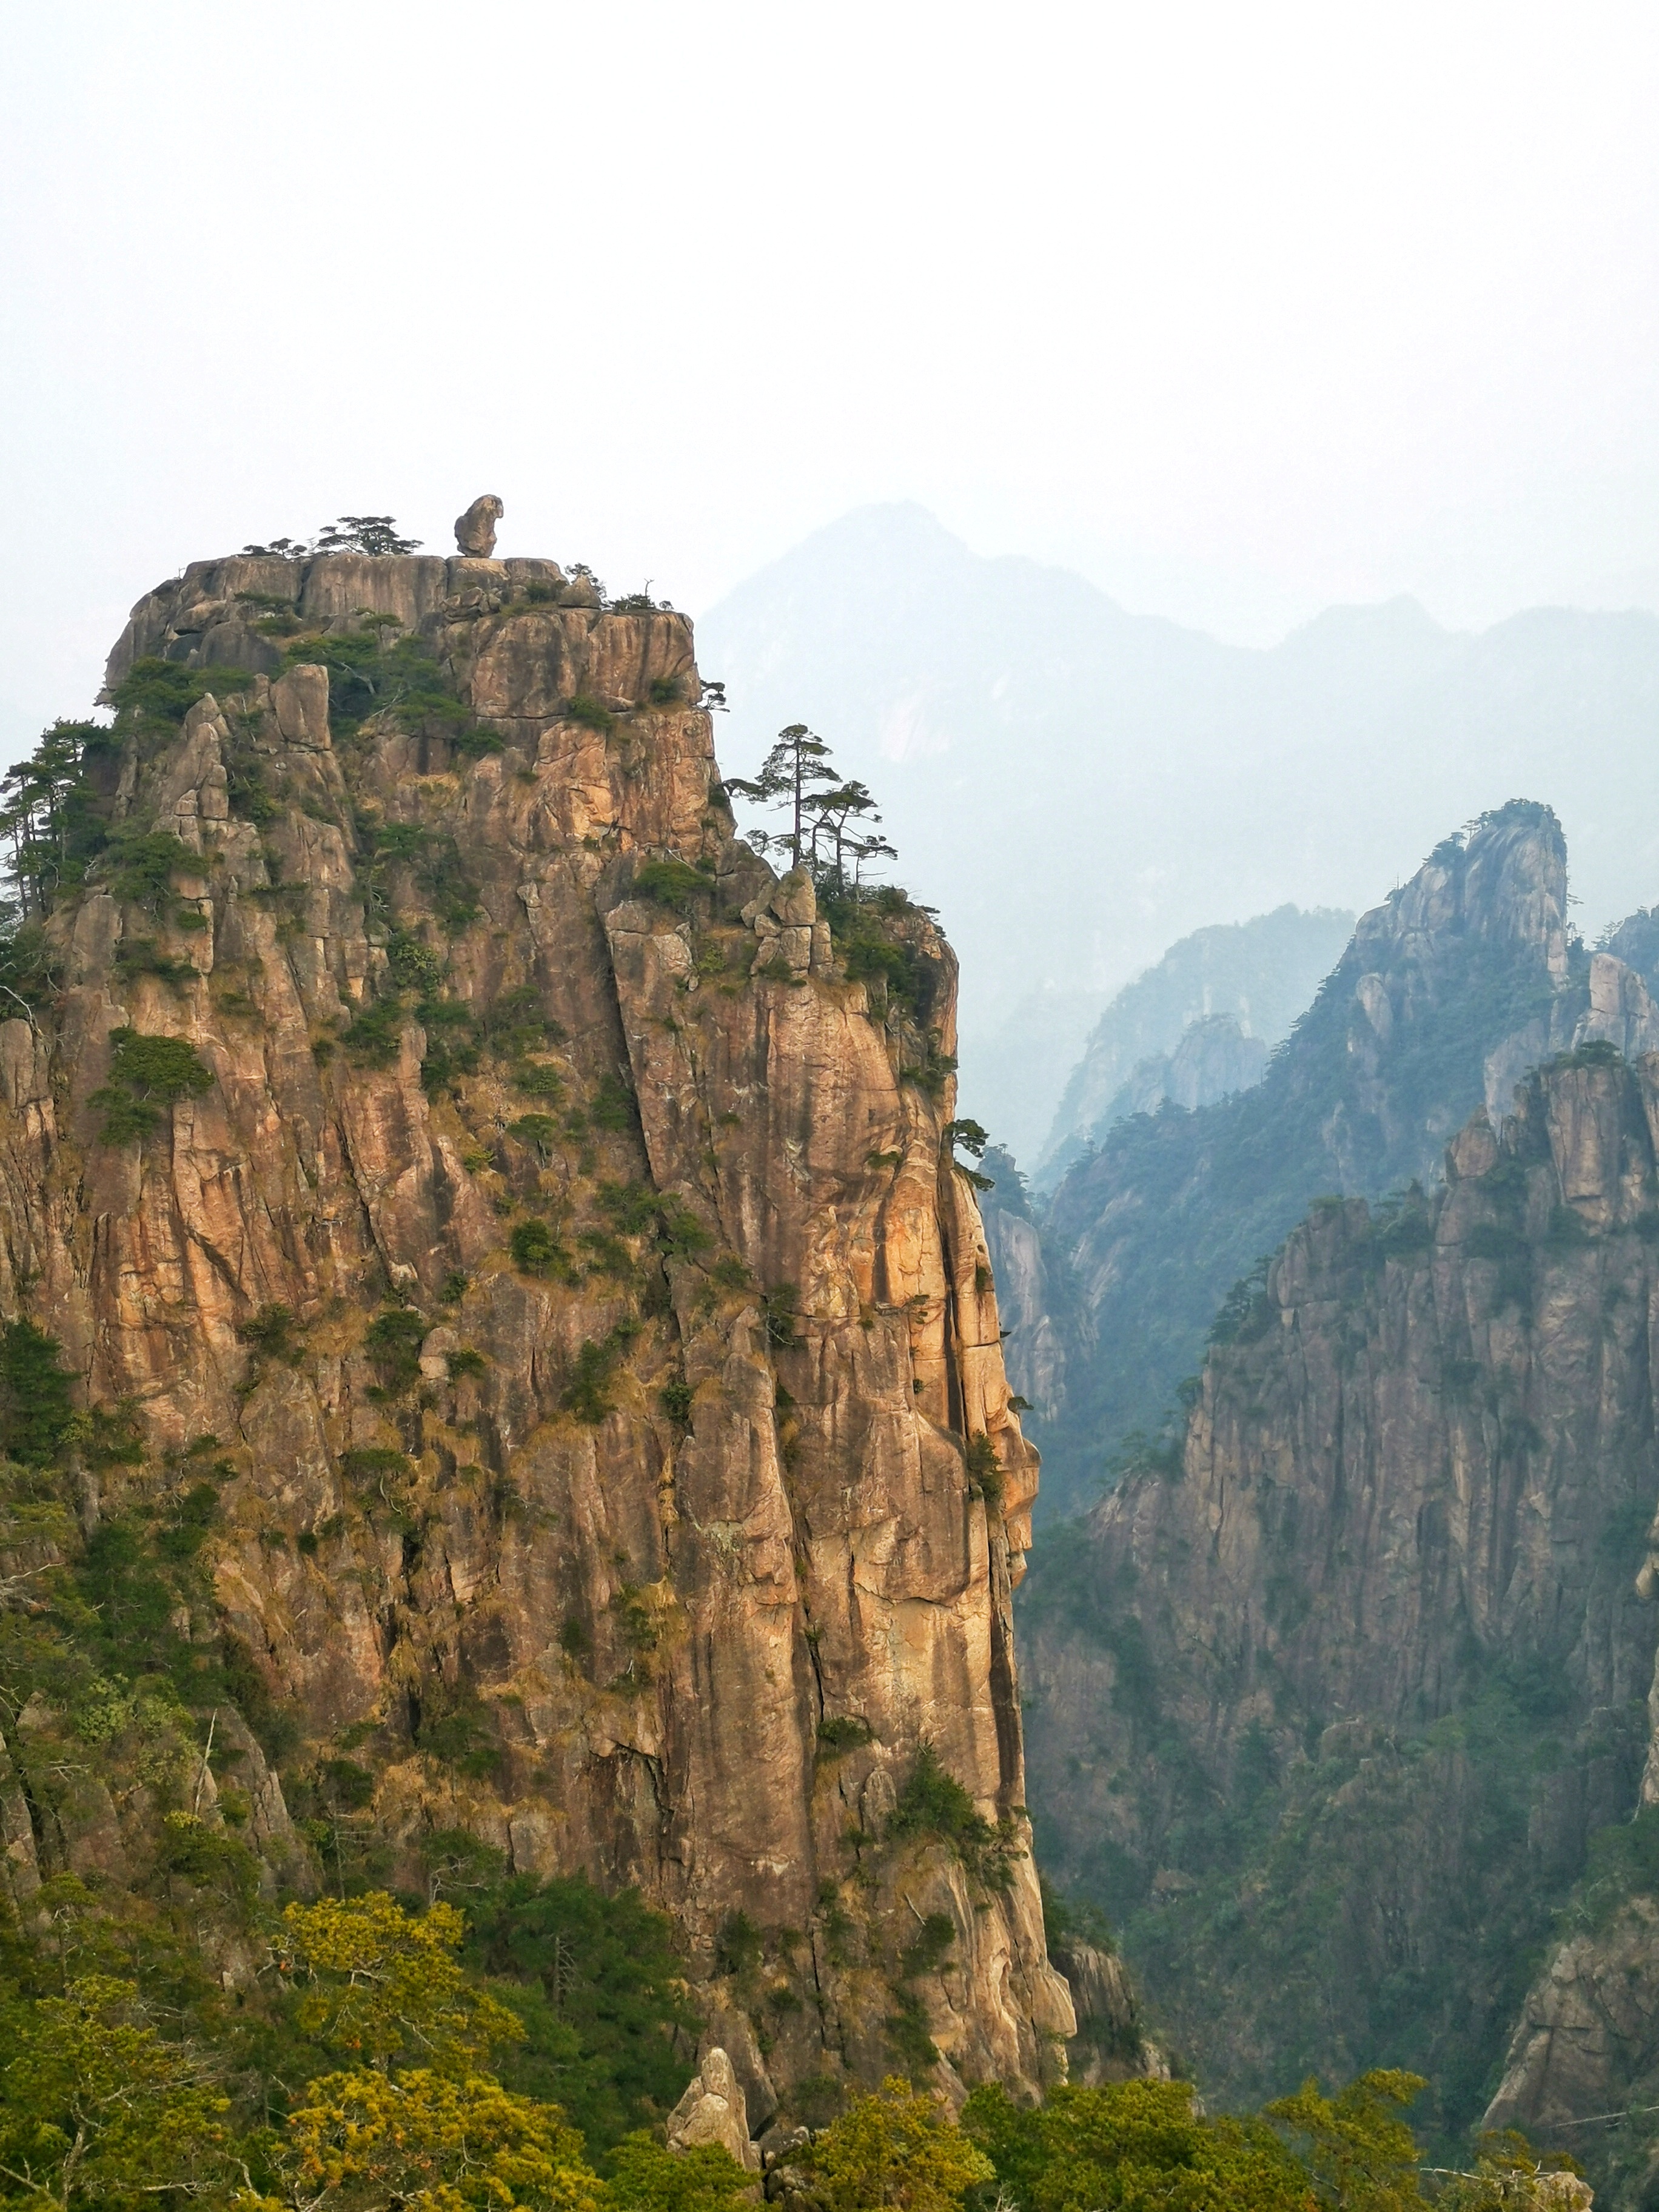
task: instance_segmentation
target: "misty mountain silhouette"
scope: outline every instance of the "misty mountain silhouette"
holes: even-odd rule
[[[732,592],[699,623],[699,663],[726,684],[733,712],[718,735],[723,767],[744,773],[784,722],[804,719],[835,744],[842,769],[872,785],[901,854],[898,879],[935,907],[963,957],[963,1106],[1029,1158],[1035,1151],[1088,1029],[1111,993],[1192,929],[1296,903],[1368,908],[1389,890],[1404,855],[1426,851],[1452,823],[1524,793],[1553,805],[1566,829],[1587,934],[1659,893],[1659,617],[1534,608],[1477,635],[1445,631],[1413,599],[1329,610],[1268,651],[1231,647],[1159,617],[1130,614],[1079,575],[1018,556],[981,557],[918,505],[860,508],[823,529]]]

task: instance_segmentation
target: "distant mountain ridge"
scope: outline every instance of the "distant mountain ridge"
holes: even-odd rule
[[[1158,2030],[1173,2038],[1206,2094],[1234,2106],[1374,2066],[1407,2066],[1432,2082],[1419,2122],[1451,2148],[1504,2084],[1487,2123],[1556,2141],[1556,2126],[1659,2095],[1654,1815],[1632,1836],[1631,1813],[1659,1799],[1659,1749],[1644,1701],[1654,1675],[1655,1394],[1649,1337],[1659,1290],[1659,1057],[1630,1063],[1595,1039],[1534,1073],[1498,1134],[1481,1105],[1451,1143],[1444,1182],[1394,1205],[1322,1198],[1215,1334],[1179,1439],[1036,1556],[1021,1607],[1030,1771],[1046,1864],[1112,1913]],[[1597,2204],[1644,2212],[1659,2138],[1650,2117],[1631,2130],[1565,2138],[1596,2163]],[[1526,1999],[1534,1961],[1558,1925],[1567,1942]],[[1589,1887],[1558,1923],[1599,1830]]]
[[[1128,613],[1079,576],[1026,559],[977,556],[920,507],[864,507],[832,523],[740,586],[701,619],[700,649],[732,702],[721,757],[747,769],[783,723],[804,719],[836,744],[842,769],[872,785],[901,856],[897,877],[939,910],[963,962],[962,1103],[1023,1159],[1034,1159],[1085,1034],[1113,992],[1194,929],[1271,910],[1285,902],[1366,909],[1389,890],[1395,854],[1426,851],[1448,823],[1470,819],[1515,790],[1548,793],[1568,831],[1589,930],[1653,898],[1659,868],[1659,617],[1533,609],[1475,636],[1444,631],[1413,601],[1331,610],[1267,653],[1227,646],[1168,621]]]
[[[1434,2083],[1426,2123],[1449,2148],[1479,2115],[1541,2139],[1593,2112],[1632,2109],[1634,2130],[1583,2144],[1613,2212],[1652,2212],[1659,2085],[1659,1690],[1650,1696],[1659,1567],[1652,1340],[1659,1243],[1659,915],[1636,913],[1589,951],[1566,926],[1566,845],[1550,809],[1516,800],[1438,845],[1410,882],[1367,916],[1259,1087],[1204,1111],[1136,1116],[1066,1176],[1040,1226],[1012,1164],[998,1158],[987,1212],[1013,1382],[1045,1424],[1046,1483],[1074,1498],[1115,1436],[1121,1480],[1057,1540],[1040,1542],[1020,1606],[1032,1779],[1047,1863],[1112,1914],[1156,2021],[1212,2095],[1249,2106],[1306,2077],[1404,2065]],[[1163,1431],[1125,1438],[1133,1414],[1184,1373]],[[1289,1237],[1215,1305],[1224,1264],[1273,1243],[1294,1206]]]
[[[1351,911],[1322,908],[1308,915],[1288,904],[1245,923],[1211,926],[1177,942],[1157,963],[1122,989],[1101,1017],[1066,1084],[1046,1142],[1033,1167],[1033,1182],[1049,1188],[1091,1143],[1099,1143],[1113,1122],[1133,1112],[1154,1110],[1166,1096],[1190,1109],[1251,1085],[1265,1070],[1267,1053],[1287,1034],[1343,950],[1355,921]]]
[[[1592,1033],[1629,1050],[1655,1041],[1652,1004],[1636,974],[1607,953],[1591,956],[1567,927],[1566,842],[1550,808],[1515,800],[1438,845],[1410,882],[1361,919],[1346,949],[1256,1088],[1189,1114],[1172,1106],[1119,1123],[1059,1184],[1039,1230],[1046,1315],[1024,1310],[1019,1285],[1039,1278],[1028,1265],[1003,1297],[1015,1386],[1038,1407],[1045,1463],[1045,1518],[1073,1510],[1135,1431],[1155,1432],[1170,1413],[1179,1383],[1199,1368],[1206,1332],[1231,1286],[1274,1248],[1322,1192],[1373,1197],[1436,1174],[1445,1142],[1478,1104],[1501,1119],[1515,1082],[1550,1054]],[[1045,1322],[1058,1340],[1044,1376],[1064,1376],[1045,1401],[1021,1380],[1023,1341]],[[1000,1205],[994,1191],[986,1206],[994,1262],[1002,1266]]]

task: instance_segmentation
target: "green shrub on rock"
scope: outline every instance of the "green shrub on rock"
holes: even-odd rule
[[[653,900],[683,915],[690,911],[694,900],[708,895],[713,887],[709,878],[696,869],[678,860],[659,860],[644,862],[635,872],[631,888],[635,897]]]
[[[616,728],[617,716],[599,699],[590,695],[579,693],[572,697],[566,710],[569,719],[606,735]]]
[[[563,1255],[563,1249],[546,1221],[532,1217],[515,1224],[509,1237],[509,1249],[515,1267],[526,1273],[542,1274],[548,1273]]]
[[[214,1087],[216,1078],[186,1040],[170,1036],[143,1035],[125,1026],[110,1032],[113,1047],[109,1080],[91,1092],[88,1103],[103,1110],[100,1140],[114,1147],[143,1139],[161,1126],[164,1112],[182,1097],[204,1095]]]
[[[0,1327],[0,1451],[6,1458],[27,1465],[42,1464],[52,1457],[71,1419],[70,1376],[58,1366],[59,1344],[24,1317]]]

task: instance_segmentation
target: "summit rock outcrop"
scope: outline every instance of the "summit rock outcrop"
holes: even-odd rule
[[[298,1730],[290,1776],[356,1761],[398,1864],[433,1830],[470,1830],[520,1870],[636,1885],[674,1917],[753,2128],[792,2108],[795,2084],[878,2078],[899,2035],[951,2097],[976,2078],[1036,2085],[1075,2025],[1065,1984],[1048,1965],[1029,1836],[1010,1595],[1024,1565],[1037,1468],[1011,1402],[981,1220],[940,1133],[953,1109],[955,958],[924,911],[888,899],[902,982],[850,981],[808,884],[783,880],[732,835],[685,617],[647,605],[608,611],[550,561],[342,556],[200,562],[139,602],[108,666],[116,727],[87,757],[110,840],[44,925],[57,995],[0,1029],[0,1304],[54,1336],[91,1407],[123,1407],[148,1457],[82,1477],[83,1513],[166,1492],[216,1455],[202,1639],[230,1638]],[[206,1074],[155,1107],[132,1089],[130,1038],[175,1040]],[[910,1788],[918,1766],[947,1774],[972,1814],[942,1825]],[[127,1094],[148,1135],[118,1137],[108,1101]]]

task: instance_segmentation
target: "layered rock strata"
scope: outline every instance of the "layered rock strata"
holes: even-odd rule
[[[210,1549],[217,1613],[301,1723],[309,1761],[346,1746],[374,1771],[376,1817],[405,1850],[429,1827],[470,1827],[522,1869],[635,1883],[678,1917],[757,2128],[804,2078],[879,2075],[902,2013],[937,2047],[940,2084],[1046,2079],[1074,2021],[1064,1984],[1048,1965],[1028,1832],[1010,1597],[1027,1545],[1037,1463],[1011,1407],[982,1225],[939,1132],[952,1110],[953,956],[919,909],[893,919],[917,986],[905,1002],[848,979],[805,878],[782,882],[732,834],[684,617],[600,610],[550,562],[339,556],[199,562],[140,602],[110,662],[112,686],[153,656],[210,674],[179,728],[134,721],[108,776],[114,824],[180,841],[170,891],[146,909],[100,869],[47,925],[65,982],[57,1020],[0,1024],[0,1303],[57,1336],[93,1404],[129,1406],[155,1455],[215,1438],[228,1471]],[[363,637],[416,639],[472,719],[425,720],[375,694],[343,737],[331,723],[330,640]],[[185,1040],[212,1076],[141,1144],[102,1142],[98,1092],[121,1030]],[[891,1818],[924,1741],[1001,1841],[994,1863]],[[923,1969],[905,1954],[930,1915],[951,1929]],[[459,1728],[483,1753],[459,1764],[428,1748]]]

